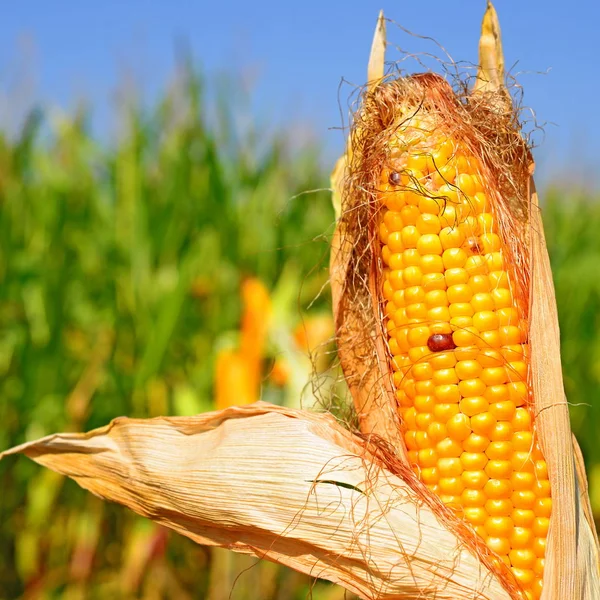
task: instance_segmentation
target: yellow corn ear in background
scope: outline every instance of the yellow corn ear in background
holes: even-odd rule
[[[403,433],[411,464],[418,477],[448,505],[455,508],[511,570],[529,598],[540,599],[551,499],[546,465],[536,439],[529,396],[526,306],[519,296],[509,252],[499,234],[497,214],[486,191],[478,159],[423,109],[401,122],[388,146],[389,159],[381,172],[378,190],[383,294],[394,387],[403,425]]]

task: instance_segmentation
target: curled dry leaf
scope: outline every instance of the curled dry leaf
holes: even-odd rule
[[[0,455],[23,454],[45,466],[70,477],[98,496],[124,505],[203,544],[216,545],[279,562],[305,573],[337,582],[365,599],[422,599],[430,593],[440,600],[510,599],[497,579],[414,491],[400,475],[393,474],[382,462],[375,448],[343,428],[331,417],[259,403],[243,408],[232,408],[195,417],[138,419],[118,418],[107,426],[85,434],[57,434],[19,446]]]

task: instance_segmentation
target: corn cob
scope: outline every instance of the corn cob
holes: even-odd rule
[[[546,465],[535,435],[528,380],[527,305],[500,220],[486,182],[484,166],[465,141],[436,115],[435,107],[424,102],[419,106],[401,106],[385,148],[388,158],[380,173],[377,189],[381,267],[381,285],[393,382],[410,463],[418,477],[446,504],[454,508],[509,567],[529,599],[538,599],[541,594],[546,540],[551,509],[551,497]],[[435,85],[448,86],[440,79]]]

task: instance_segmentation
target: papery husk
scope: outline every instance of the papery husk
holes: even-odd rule
[[[343,429],[331,416],[288,409],[260,402],[244,408],[232,408],[193,417],[142,419],[118,418],[105,427],[83,434],[57,434],[27,443],[0,454],[0,458],[22,453],[36,462],[71,478],[101,498],[119,503],[202,544],[215,545],[279,562],[309,575],[334,581],[365,599],[406,600],[433,597],[439,600],[487,599],[504,600],[511,598],[495,575],[486,568],[468,546],[420,497],[403,476],[390,471],[380,448]]]
[[[548,467],[553,504],[545,567],[542,600],[596,600],[600,599],[599,547],[587,491],[587,482],[582,456],[570,429],[568,409],[562,379],[558,319],[552,277],[538,201],[531,176],[528,195],[505,196],[502,220],[520,242],[512,241],[511,251],[516,264],[529,266],[529,295],[530,384],[533,390],[535,426]],[[348,150],[332,174],[332,185],[340,216],[332,245],[331,280],[340,357],[359,417],[360,430],[366,435],[374,434],[386,440],[407,465],[406,448],[398,429],[398,414],[388,367],[379,299],[380,295],[373,267],[368,265],[374,250],[360,247],[353,233],[362,229],[363,223],[353,229],[348,224],[352,216],[342,212],[356,209],[343,194],[353,194],[345,183],[356,151],[352,136],[361,136],[360,124],[351,131]],[[488,1],[480,38],[480,66],[471,94],[473,104],[480,103],[491,116],[512,113],[512,100],[504,81],[504,61],[498,19],[493,5]],[[379,53],[369,61],[370,73],[376,60],[384,61]],[[533,174],[533,162],[528,152],[522,155],[530,162],[529,173]],[[369,76],[369,90],[373,89],[377,79]],[[378,22],[375,37],[382,35]],[[369,295],[372,300],[370,308],[365,308]],[[357,265],[364,278],[357,277]],[[364,117],[359,112],[358,123]]]

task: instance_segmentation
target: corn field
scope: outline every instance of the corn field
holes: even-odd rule
[[[255,367],[262,399],[293,408],[316,362],[320,372],[332,372],[320,394],[337,398],[334,358],[313,354],[332,334],[326,317],[331,311],[328,264],[334,217],[328,191],[330,166],[315,146],[296,148],[291,132],[279,131],[266,141],[258,128],[234,128],[235,115],[245,108],[222,98],[210,104],[201,78],[189,68],[177,87],[166,92],[163,101],[149,110],[134,106],[123,109],[121,135],[113,144],[101,143],[90,134],[85,113],[55,118],[33,111],[15,138],[0,134],[0,420],[0,450],[57,431],[86,431],[119,416],[192,415],[214,409],[221,363],[244,346],[245,281],[259,280],[268,292],[269,322]],[[264,561],[205,548],[85,492],[71,482],[26,460],[0,462],[0,598],[252,598],[332,600],[345,597],[342,590]],[[544,217],[558,300],[566,394],[570,401],[572,425],[585,454],[595,515],[600,518],[600,450],[596,442],[600,411],[600,278],[600,200],[594,193],[578,191],[578,181],[564,181],[542,192]]]

